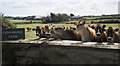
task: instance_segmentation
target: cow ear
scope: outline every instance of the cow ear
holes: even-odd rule
[[[85,21],[84,20],[82,24],[85,25]]]
[[[107,25],[103,25],[102,28],[105,28],[106,26]]]
[[[93,26],[90,27],[93,29],[95,29],[95,27]]]
[[[117,28],[113,31],[117,31],[116,32],[120,30]]]

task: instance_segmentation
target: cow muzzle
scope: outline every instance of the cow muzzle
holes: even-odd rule
[[[108,39],[106,40],[111,41],[112,39],[112,37],[108,37]]]
[[[40,34],[38,33],[36,33],[36,36],[40,36]]]
[[[101,34],[98,30],[97,35],[98,36],[102,35]]]
[[[47,33],[46,31],[45,35],[48,36],[52,35],[50,34],[52,33]]]
[[[101,35],[100,30],[98,30],[97,35],[98,36],[100,36]]]

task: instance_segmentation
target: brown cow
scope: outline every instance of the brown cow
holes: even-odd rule
[[[61,37],[61,35],[64,30],[62,27],[55,27],[50,31],[51,35],[52,36],[56,39],[60,39]]]
[[[30,31],[31,29],[31,27],[27,27],[27,31]]]
[[[117,29],[112,29],[114,28],[110,27],[106,30],[107,34],[107,40],[110,42],[120,42],[120,34],[119,29],[115,28]]]
[[[36,28],[36,36],[39,36],[39,38],[46,38],[44,28],[39,26],[38,26]]]
[[[55,29],[51,31],[51,36],[54,36],[54,38],[65,40],[81,40],[81,36],[80,35],[77,31],[73,30],[66,29],[65,31],[62,27],[56,27]]]
[[[36,36],[39,36],[39,39],[41,35],[41,31],[40,26],[37,26],[36,29]]]
[[[92,29],[95,29],[96,37],[95,36],[95,41],[100,42],[106,42],[107,40],[107,36],[105,28],[107,26],[105,25],[102,26],[101,24],[97,24],[94,28],[94,25],[90,26]]]
[[[33,28],[32,27],[32,31],[35,31],[37,29]]]
[[[40,37],[42,38],[46,38],[44,29],[46,28],[42,27],[41,28],[41,32]]]
[[[77,23],[73,23],[76,25],[77,29],[77,30],[81,35],[81,40],[84,41],[95,41],[95,30],[89,27],[85,26],[85,21],[83,20],[79,20],[79,22]]]
[[[45,35],[48,40],[50,37],[50,30],[52,26],[50,26],[46,25],[44,29]]]

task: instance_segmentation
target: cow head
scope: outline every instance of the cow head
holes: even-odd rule
[[[79,20],[77,24],[75,21],[74,25],[76,25],[76,27],[80,29],[85,25],[85,21],[83,20]]]
[[[37,26],[36,29],[36,36],[40,36],[41,31],[40,26]]]
[[[106,25],[100,26],[102,25],[98,24],[95,26],[91,26],[92,29],[95,29],[96,35],[99,36],[100,36],[104,33]]]
[[[56,37],[55,34],[56,34],[54,30],[54,28],[51,28],[50,32],[50,36],[55,38]]]
[[[33,28],[31,29],[34,31],[37,29]]]
[[[56,27],[52,30],[56,33],[61,33],[65,30],[61,27]]]
[[[31,29],[31,27],[27,27],[27,30],[30,31]]]
[[[45,35],[48,39],[50,36],[50,29],[51,29],[49,25],[46,25],[44,31],[45,31]]]
[[[113,40],[113,36],[115,32],[119,31],[119,29],[115,28],[117,29],[112,29],[114,28],[110,27],[106,30],[107,34],[107,40],[109,41]]]
[[[64,28],[62,27],[52,27],[50,30],[50,37],[57,38],[61,35],[64,30]]]

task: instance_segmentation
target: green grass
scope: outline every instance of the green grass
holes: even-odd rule
[[[98,20],[86,20],[86,23],[91,23],[91,21],[97,22],[102,21],[108,21],[113,19],[100,19]],[[11,20],[11,22],[15,23],[26,22],[31,22],[31,20]],[[100,17],[83,17],[87,19],[93,19],[98,18]],[[42,23],[42,21],[40,20],[32,20],[33,24],[34,22],[38,22]],[[70,21],[68,22],[62,22],[65,23],[76,22],[78,21]],[[116,20],[120,21],[120,19],[114,19],[112,20]]]
[[[109,21],[113,19],[98,19],[100,20],[85,20],[88,25],[89,23],[90,25],[91,21],[95,22],[104,21]],[[70,21],[68,22],[67,23],[75,22],[79,22],[77,21]],[[112,20],[116,20],[120,21],[120,19],[114,19]]]
[[[50,25],[48,24],[17,24],[17,28],[25,28],[25,37],[28,38],[39,38],[36,36],[36,32],[34,31],[30,31],[28,32],[26,28],[28,27],[35,28],[37,27],[35,26],[39,26],[44,27],[46,25]],[[54,24],[52,25],[59,26],[66,26],[64,27],[75,26],[73,24]],[[106,25],[106,29],[111,26],[115,28],[118,28],[118,24],[104,24]],[[86,25],[87,25],[87,24],[86,23]],[[102,25],[103,25],[103,24],[102,23]]]
[[[109,18],[116,17],[120,17],[120,16],[97,16],[95,17],[83,17],[83,19],[91,19],[102,18]]]
[[[17,24],[17,28],[28,28],[26,27],[36,28],[36,26],[39,26],[44,27],[46,25],[50,25],[48,24]],[[51,25],[60,26],[65,26],[66,27],[74,25],[72,24],[53,24]]]
[[[100,18],[102,17],[83,17],[83,19],[93,19]]]
[[[116,28],[120,28],[120,26],[117,24],[104,24],[106,25],[106,29],[109,27],[113,27],[115,29]],[[102,25],[104,25],[103,23]]]
[[[15,23],[20,22],[31,22],[31,20],[11,20],[11,22]],[[43,22],[40,20],[32,20],[32,22]]]

